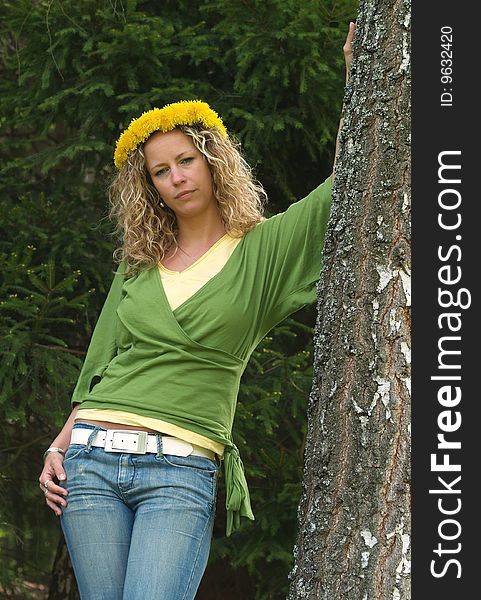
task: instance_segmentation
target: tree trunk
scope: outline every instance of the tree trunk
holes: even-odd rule
[[[410,459],[410,193],[410,2],[406,0],[361,0],[350,80],[345,95],[345,120],[341,136],[333,198],[333,207],[324,250],[324,267],[319,287],[318,318],[315,331],[314,380],[308,407],[308,438],[306,443],[303,491],[298,511],[299,527],[288,599],[404,600],[410,598]]]

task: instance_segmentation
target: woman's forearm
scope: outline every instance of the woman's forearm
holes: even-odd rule
[[[80,402],[74,406],[72,411],[59,434],[51,443],[50,447],[58,447],[66,451],[69,445],[73,426],[76,415],[80,406]]]
[[[335,171],[336,161],[339,150],[339,142],[340,134],[343,124],[343,114],[341,114],[341,118],[340,118],[338,130],[336,138],[335,154],[332,175],[332,186],[334,183],[335,175]]]
[[[346,69],[345,80],[347,85],[349,79],[353,53],[352,45],[356,29],[356,25],[355,22],[349,22],[349,29],[343,49],[345,59]],[[340,133],[343,125],[344,107],[343,107],[340,119],[336,140],[335,152],[332,176],[332,183],[334,185],[336,160],[339,150],[339,143]]]

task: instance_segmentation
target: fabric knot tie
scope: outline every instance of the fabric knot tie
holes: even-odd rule
[[[237,445],[233,444],[225,447],[224,457],[224,461],[226,488],[226,507],[227,511],[226,534],[228,537],[240,527],[242,516],[249,518],[251,521],[255,519],[251,508],[249,492],[247,482],[245,477],[244,468]]]

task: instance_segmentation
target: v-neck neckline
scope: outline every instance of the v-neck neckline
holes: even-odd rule
[[[166,267],[161,263],[157,266],[167,273],[170,274],[182,275],[190,270],[196,266],[213,252],[229,235],[227,232],[213,244],[198,258],[190,265],[181,271],[173,270]]]
[[[173,310],[172,309],[166,294],[162,280],[160,269],[158,265],[155,267],[156,275],[161,291],[163,299],[168,309],[176,321],[177,321],[175,313],[183,308],[186,304],[195,299],[205,291],[205,289],[210,287],[213,281],[215,283],[220,276],[224,273],[227,267],[238,252],[238,248],[242,245],[248,232],[241,239],[234,249],[222,268],[189,297],[180,304]],[[213,248],[211,247],[207,252],[208,252]]]

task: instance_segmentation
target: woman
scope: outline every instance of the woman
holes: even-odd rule
[[[322,241],[330,210],[331,177],[284,213],[265,220],[262,216],[263,190],[255,181],[218,115],[203,101],[184,101],[149,111],[133,121],[120,137],[113,157],[119,172],[110,189],[111,211],[123,236],[123,246],[114,253],[120,264],[99,317],[72,400],[73,410],[62,430],[44,454],[45,464],[39,479],[47,504],[60,518],[82,599],[125,600],[164,598],[171,600],[194,598],[208,560],[214,519],[218,471],[223,460],[226,486],[227,536],[239,527],[241,516],[254,520],[241,458],[231,436],[240,377],[254,348],[270,329],[297,309],[315,300],[315,284],[319,276]],[[347,74],[350,66],[355,25],[351,24],[344,48]]]

